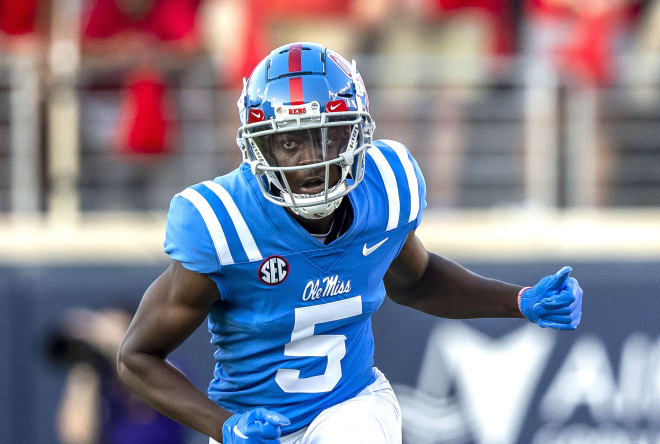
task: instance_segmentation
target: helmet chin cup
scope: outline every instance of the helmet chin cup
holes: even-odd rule
[[[291,211],[295,214],[304,218],[314,220],[323,218],[331,214],[338,208],[342,201],[343,196],[330,202],[306,207],[298,207],[294,206],[290,207]]]
[[[343,198],[347,193],[346,181],[342,180],[328,191],[326,200],[324,191],[313,195],[292,193],[293,199],[289,193],[283,191],[281,194],[283,200],[291,210],[295,214],[308,219],[319,219],[328,216],[338,208]]]

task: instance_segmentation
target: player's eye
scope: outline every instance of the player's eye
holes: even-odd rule
[[[298,149],[299,145],[295,140],[291,139],[283,139],[280,144],[287,151],[294,151]]]

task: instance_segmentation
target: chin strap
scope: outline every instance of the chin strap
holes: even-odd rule
[[[331,214],[338,208],[342,201],[344,197],[341,197],[334,200],[316,205],[303,207],[290,207],[291,211],[298,215],[307,219],[320,219],[327,216]]]
[[[336,198],[335,196],[342,193],[346,188],[346,181],[343,179],[328,192],[328,201],[319,203],[314,205],[305,205],[305,200],[316,199],[326,193],[322,192],[315,195],[301,194],[293,194],[293,197],[298,204],[290,206],[291,211],[298,215],[307,219],[319,219],[327,216],[333,213],[339,206],[343,199],[343,194]],[[291,196],[287,193],[282,191],[281,195],[284,201],[288,203],[292,203]]]

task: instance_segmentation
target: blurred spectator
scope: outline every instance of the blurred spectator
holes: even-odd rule
[[[134,56],[142,53],[144,49],[159,51],[173,51],[186,52],[195,51],[199,46],[196,24],[197,12],[201,0],[153,0],[143,1],[121,0],[94,0],[83,16],[82,26],[83,46],[97,52],[105,48],[119,54],[128,53]]]
[[[353,0],[207,0],[204,10],[205,24],[205,40],[214,55],[223,75],[229,85],[235,88],[241,87],[242,78],[249,76],[254,67],[267,53],[271,48],[295,41],[307,41],[321,43],[341,53],[350,54],[362,53],[373,46],[373,40],[380,31],[389,0],[373,0],[369,2]]]
[[[0,29],[4,33],[11,35],[22,35],[30,33],[34,31],[37,12],[38,0],[25,0],[20,2],[8,0],[2,0],[0,3]]]
[[[638,0],[527,0],[526,7],[527,18],[524,41],[525,77],[528,87],[543,86],[554,90],[559,100],[560,125],[569,128],[566,154],[569,163],[581,159],[579,167],[583,176],[590,178],[579,188],[587,190],[578,192],[578,197],[573,196],[568,203],[572,205],[588,206],[608,203],[615,162],[615,150],[604,129],[605,111],[602,106],[602,89],[613,83],[618,75],[617,68],[622,41],[631,30],[639,5]],[[577,177],[569,178],[574,183],[581,183]]]
[[[123,76],[123,102],[114,139],[118,144],[119,152],[140,157],[167,152],[173,145],[174,112],[168,103],[165,69],[185,68],[186,56],[194,56],[201,48],[197,32],[197,16],[200,0],[155,0],[140,2],[125,0],[94,0],[83,14],[82,27],[82,46],[85,56],[106,56],[107,62],[128,64],[129,68],[128,74]]]
[[[131,73],[127,81],[123,96],[119,119],[119,130],[117,134],[117,145],[122,152],[135,155],[146,155],[161,154],[171,147],[171,142],[174,123],[172,116],[173,112],[165,93],[166,86],[164,80],[158,71],[151,69],[142,69]]]
[[[32,49],[42,41],[48,30],[47,18],[48,14],[49,1],[41,0],[0,0],[0,49],[15,51],[23,51]]]
[[[177,150],[184,134],[177,113],[182,102],[178,87],[187,82],[200,66],[200,54],[204,51],[198,31],[201,0],[87,0],[82,9],[80,28],[81,58],[80,88],[81,100],[81,165],[80,180],[82,208],[114,208],[118,206],[138,210],[150,208],[159,198],[159,182],[171,172],[174,159],[170,154]],[[94,192],[101,189],[108,193],[105,199],[96,199]]]
[[[546,69],[550,69],[570,80],[586,86],[601,86],[612,82],[614,74],[616,52],[621,38],[635,20],[639,2],[634,0],[527,0],[527,30],[525,37],[526,48],[533,58],[530,62],[535,64],[541,62]]]
[[[377,36],[388,11],[389,0],[373,0],[368,2],[357,0],[272,0],[268,2],[269,35],[270,41],[273,47],[296,41],[315,41],[320,42],[338,52],[344,54],[348,54],[352,57],[365,52],[373,46],[372,39]]]
[[[397,109],[397,119],[415,123],[407,125],[411,134],[397,136],[414,144],[415,140],[427,139],[433,151],[419,154],[436,174],[428,178],[429,195],[434,196],[432,204],[442,206],[455,206],[460,198],[458,190],[464,163],[466,136],[464,129],[467,105],[481,97],[488,89],[494,70],[505,68],[506,64],[490,63],[506,61],[515,48],[515,32],[510,4],[507,0],[400,0],[391,2],[378,51],[394,60],[386,69],[380,69],[378,73],[380,82],[397,87],[411,88],[421,95],[424,107],[400,107],[394,90],[391,96],[382,98],[389,104],[380,104],[380,109]]]
[[[381,51],[387,55],[423,55],[432,59],[452,60],[451,66],[434,66],[442,77],[458,87],[463,87],[472,82],[480,82],[489,75],[489,61],[494,60],[494,56],[510,56],[515,47],[512,14],[508,0],[399,0],[391,5],[389,31],[384,34]]]
[[[250,74],[254,67],[267,53],[271,46],[268,40],[266,16],[266,9],[268,2],[264,0],[206,0],[202,8],[202,32],[205,43],[219,69],[219,82],[231,88],[239,89],[242,85],[242,79]]]
[[[65,386],[57,414],[58,438],[64,444],[94,443],[115,444],[180,444],[184,442],[184,428],[175,422],[152,409],[126,390],[116,377],[115,358],[119,344],[130,322],[130,314],[122,309],[110,308],[97,311],[84,308],[75,308],[66,312],[49,335],[47,345],[48,356],[55,362],[66,367],[68,372]]]
[[[657,86],[660,78],[660,1],[655,0],[648,2],[640,22],[639,30],[633,47],[636,63],[632,64],[628,67],[635,76],[639,80],[635,89],[633,96],[638,104],[648,108],[657,107],[660,101],[660,92]]]
[[[514,49],[515,44],[514,40],[513,17],[510,1],[506,0],[429,0],[430,13],[441,20],[451,20],[452,15],[467,14],[474,14],[479,16],[486,22],[485,26],[489,27],[488,50],[492,55],[499,56],[510,56]]]

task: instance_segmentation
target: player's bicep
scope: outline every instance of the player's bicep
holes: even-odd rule
[[[219,298],[219,293],[213,281],[208,277],[189,270],[184,267],[177,261],[173,261],[171,265],[155,280],[145,293],[138,309],[126,333],[121,347],[124,353],[146,353],[164,357],[184,341],[203,321],[209,312],[212,306]]]
[[[419,238],[415,234],[415,230],[409,233],[401,250],[398,255],[389,267],[384,279],[388,290],[393,287],[401,288],[402,287],[413,286],[419,282],[424,274],[429,260],[428,252]]]

